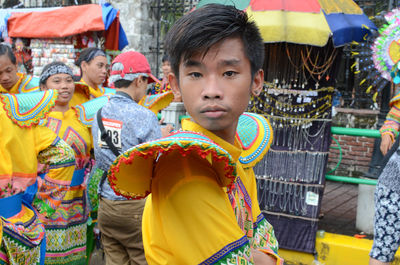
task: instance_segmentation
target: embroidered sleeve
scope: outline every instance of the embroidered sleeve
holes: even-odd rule
[[[396,101],[392,106],[389,112],[386,117],[386,119],[383,126],[381,127],[380,131],[381,135],[385,134],[389,134],[391,135],[393,142],[396,137],[397,137],[400,127],[400,101]]]
[[[252,202],[251,211],[252,211],[253,227],[253,235],[250,239],[251,247],[272,256],[277,260],[276,264],[278,265],[283,264],[283,259],[278,255],[278,251],[279,245],[274,233],[274,229],[271,224],[267,221],[261,212],[258,201],[256,180],[254,172],[252,168],[246,168],[245,171],[246,178],[243,178],[244,185],[246,186],[246,190]]]
[[[52,145],[45,149],[40,152],[38,158],[39,162],[43,164],[48,164],[50,169],[54,169],[64,167],[75,166],[75,155],[73,149],[64,141],[58,137],[54,141]]]
[[[252,248],[257,249],[276,258],[277,262],[276,265],[284,265],[283,260],[278,254],[278,242],[275,236],[273,226],[264,218],[263,214],[260,214],[257,219],[254,229],[254,236],[251,242]]]
[[[47,177],[51,179],[63,181],[71,181],[75,166],[75,155],[73,149],[66,143],[61,139],[57,137],[51,145],[39,153],[38,158],[39,163],[45,164],[49,165],[49,171]]]

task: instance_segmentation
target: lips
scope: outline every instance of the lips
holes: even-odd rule
[[[206,117],[213,118],[218,118],[225,114],[226,113],[226,109],[222,107],[218,106],[207,106],[203,108],[202,108],[200,112],[201,113],[205,115]]]

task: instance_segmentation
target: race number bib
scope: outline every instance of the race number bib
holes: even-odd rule
[[[122,127],[123,123],[120,121],[108,119],[102,118],[104,119],[102,119],[105,130],[115,147],[120,150],[122,149],[121,134]],[[106,142],[101,139],[101,132],[99,129],[98,134],[98,143],[101,148],[109,148]]]

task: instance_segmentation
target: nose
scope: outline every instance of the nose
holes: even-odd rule
[[[201,95],[203,99],[222,99],[223,95],[223,93],[217,78],[215,77],[217,76],[210,76],[206,78],[204,78],[204,81],[202,93]]]

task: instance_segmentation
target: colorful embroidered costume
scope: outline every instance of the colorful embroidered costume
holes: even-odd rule
[[[99,86],[97,88],[93,88],[88,85],[82,78],[80,81],[75,83],[75,91],[73,96],[70,102],[70,105],[73,106],[84,103],[90,100],[91,99],[99,97],[104,95],[108,95],[115,94],[115,89]]]
[[[16,73],[19,77],[19,79],[15,85],[9,90],[6,89],[0,85],[0,94],[5,93],[16,94],[20,93],[35,92],[39,91],[39,78],[28,75],[21,73]]]
[[[262,116],[246,113],[240,116],[235,145],[230,144],[193,122],[185,119],[182,123],[182,130],[162,139],[136,146],[117,158],[111,167],[108,176],[112,187],[118,193],[130,198],[141,198],[148,195],[143,218],[143,238],[148,264],[253,264],[250,248],[255,249],[276,257],[278,264],[283,264],[283,260],[277,255],[278,244],[271,226],[262,215],[258,205],[256,183],[252,167],[264,156],[270,145],[272,138],[272,132],[269,124]]]
[[[36,174],[38,162],[49,165],[49,178],[59,179],[65,176],[72,176],[74,169],[75,161],[73,151],[68,145],[49,129],[41,126],[36,126],[41,120],[46,117],[50,109],[54,105],[58,92],[52,91],[13,95],[7,94],[0,95],[0,207],[0,264],[38,264],[44,260],[45,249],[42,245],[45,235],[45,228],[31,207],[31,202],[34,194],[26,193],[26,189],[37,181],[37,174]]]
[[[171,91],[171,88],[168,82],[164,82],[164,79],[162,82],[158,82],[153,85],[150,91],[150,95],[152,95],[161,94],[166,92]]]
[[[90,151],[92,148],[92,141],[90,129],[83,124],[78,118],[78,114],[76,108],[70,108],[66,113],[53,111],[49,115],[46,126],[53,131],[68,144],[70,145],[75,152],[76,166],[73,176],[66,175],[56,179],[45,176],[42,185],[39,189],[34,202],[34,206],[47,216],[42,220],[45,225],[46,231],[46,257],[45,264],[86,264],[86,241],[88,212],[86,196],[86,189],[83,183],[86,168],[90,159]]]

